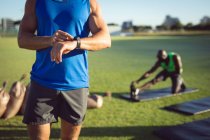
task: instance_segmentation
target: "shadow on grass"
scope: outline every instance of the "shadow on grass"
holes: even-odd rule
[[[132,103],[136,103],[140,101],[134,101],[129,98],[127,99],[122,98],[121,96],[124,95],[130,95],[130,93],[128,92],[115,92],[111,93],[111,97],[107,97],[106,94],[107,93],[97,92],[91,92],[91,94],[94,94],[103,96],[105,98],[114,98],[119,100],[128,102]]]
[[[159,140],[153,133],[153,131],[161,127],[151,126],[129,126],[127,127],[86,127],[82,128],[82,130],[80,136],[84,138],[87,137],[93,139],[95,138],[93,137],[108,137],[117,138],[121,139],[118,137],[131,137],[132,139],[133,140],[146,139],[155,140]],[[0,126],[0,140],[12,140],[10,139],[19,140],[24,140],[28,139],[28,137],[26,127],[10,126],[11,125],[7,126]],[[52,128],[51,137],[53,139],[59,139],[60,137],[60,128]]]
[[[5,125],[0,125],[0,140],[28,140],[28,135],[26,130],[26,126],[21,126]]]
[[[129,94],[128,92],[114,92],[112,93],[111,94],[112,99],[113,98],[122,99],[120,96],[120,95]],[[104,95],[107,93],[103,92],[92,92],[89,94],[94,94],[104,96],[102,97],[108,98]]]
[[[158,139],[154,134],[153,136],[153,131],[157,129],[158,129],[158,127],[152,126],[129,126],[125,127],[91,127],[83,128],[81,132],[81,136],[94,137],[117,137],[115,138],[122,137],[132,137],[134,139],[148,139],[152,140],[154,139]]]

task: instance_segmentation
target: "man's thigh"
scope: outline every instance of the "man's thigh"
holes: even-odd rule
[[[31,83],[28,97],[26,107],[24,114],[23,122],[29,125],[39,125],[51,123],[59,121],[58,120],[58,96],[59,96],[57,91],[55,90],[49,89],[42,86],[32,81],[31,82]]]
[[[167,71],[163,70],[164,71],[159,72],[153,80],[155,83],[162,81],[164,81],[168,78],[168,74]]]
[[[80,88],[82,89],[77,89],[69,91],[61,91],[60,95],[59,108],[60,108],[59,115],[60,118],[70,123],[71,124],[76,125],[80,125],[83,121],[84,120],[87,108],[87,100],[89,92],[89,89],[87,88]]]
[[[171,76],[172,86],[172,87],[171,91],[172,89],[172,93],[176,93],[180,91],[182,82],[182,79],[180,75],[178,74],[173,75]]]

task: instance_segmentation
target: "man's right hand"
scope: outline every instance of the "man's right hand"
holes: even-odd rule
[[[73,36],[72,36],[66,32],[59,30],[57,30],[53,35],[51,38],[51,45],[54,46],[54,44],[59,43],[57,42],[71,41],[74,39]]]
[[[57,64],[62,62],[62,55],[65,54],[66,54],[75,49],[77,45],[76,43],[78,43],[74,40],[73,36],[72,36],[66,32],[59,30],[57,30],[51,38],[51,44],[53,48],[52,49],[50,53],[51,55],[51,61],[55,61]]]

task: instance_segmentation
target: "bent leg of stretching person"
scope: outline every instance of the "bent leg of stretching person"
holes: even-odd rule
[[[177,74],[176,75],[172,75],[171,78],[172,83],[172,87],[171,91],[172,89],[172,94],[174,94],[184,91],[186,88],[186,86],[185,86],[183,78],[182,79],[181,75]]]

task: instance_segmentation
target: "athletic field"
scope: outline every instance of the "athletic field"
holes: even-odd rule
[[[80,140],[128,140],[132,139],[141,140],[158,140],[160,139],[153,134],[153,130],[165,126],[181,124],[210,117],[210,112],[194,116],[187,116],[159,109],[165,106],[210,96],[210,36],[157,36],[153,37],[116,37],[112,39],[112,48],[97,52],[89,52],[90,93],[102,94],[107,91],[112,91],[112,99],[105,98],[103,107],[100,109],[92,110],[88,110],[81,134]],[[184,71],[183,76],[188,87],[198,88],[199,92],[156,100],[144,102],[133,103],[120,99],[118,95],[130,92],[129,91],[129,85],[132,80],[135,80],[153,65],[156,60],[156,54],[159,49],[164,49],[179,53],[182,58]],[[21,49],[18,48],[16,38],[0,38],[0,84],[5,80],[7,80],[9,84],[6,91],[8,91],[12,83],[20,78],[23,73],[29,73],[35,57],[35,52]],[[17,116],[9,120],[0,120],[0,140],[9,140],[13,139],[24,140],[28,139],[26,130],[26,126],[22,122],[22,116]],[[59,123],[57,124],[53,124],[52,128],[51,139],[55,140],[59,139],[60,127]],[[156,89],[170,86],[170,79],[153,87]],[[25,83],[29,83],[29,77]]]

